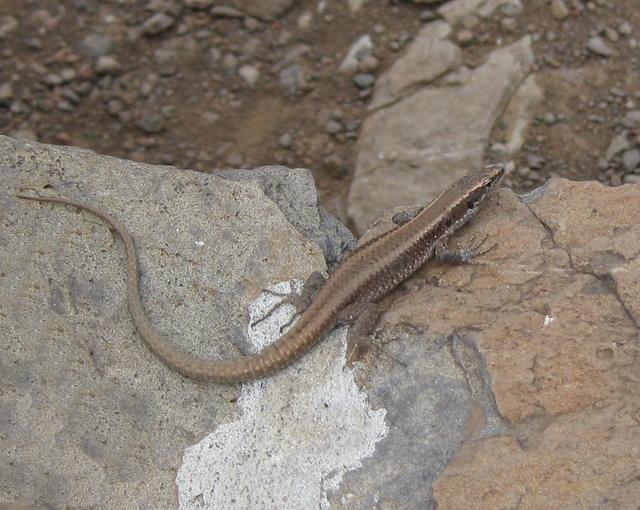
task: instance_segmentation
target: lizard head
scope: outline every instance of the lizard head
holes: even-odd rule
[[[505,170],[503,165],[496,164],[487,166],[479,170],[471,172],[461,179],[457,185],[464,195],[464,199],[468,210],[475,210],[480,203],[489,195],[492,190],[498,187]]]

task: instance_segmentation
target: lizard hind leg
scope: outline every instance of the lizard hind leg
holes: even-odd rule
[[[361,303],[356,303],[344,309],[338,317],[338,324],[344,325],[350,324],[349,330],[347,336],[347,366],[353,366],[354,362],[362,360],[370,350],[373,344],[373,336],[380,317],[384,309],[380,304],[373,302],[365,302]]]
[[[475,244],[475,234],[472,234],[471,238],[467,246],[463,246],[458,242],[455,250],[450,249],[446,239],[439,240],[436,244],[435,251],[435,255],[438,260],[444,263],[457,265],[466,264],[487,264],[474,259],[485,254],[497,246],[495,244],[483,249],[482,248],[488,236],[486,233],[480,241]]]
[[[326,282],[326,278],[319,271],[313,271],[307,278],[305,282],[301,293],[292,292],[290,293],[283,293],[267,289],[264,289],[265,292],[277,297],[282,297],[282,299],[263,315],[251,323],[252,328],[269,318],[277,309],[284,305],[291,305],[295,308],[296,312],[287,323],[283,324],[280,328],[280,333],[290,326],[298,315],[308,308],[317,292]]]

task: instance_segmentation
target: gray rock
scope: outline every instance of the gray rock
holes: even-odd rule
[[[50,73],[46,75],[45,74],[43,81],[48,85],[52,87],[54,87],[62,84],[63,83],[63,79],[62,78],[59,74],[55,73]]]
[[[358,73],[353,77],[353,81],[356,86],[361,89],[366,89],[370,88],[375,84],[376,78],[374,75],[367,73]]]
[[[640,110],[634,110],[626,113],[621,120],[622,125],[627,128],[631,129],[635,129],[640,127]]]
[[[610,47],[606,44],[602,38],[598,36],[593,36],[595,37],[590,37],[587,43],[587,49],[591,52],[601,56],[608,57],[614,55],[615,51]]]
[[[286,133],[282,135],[281,135],[279,139],[279,143],[281,147],[287,148],[291,147],[292,143],[292,139],[290,134]]]
[[[104,208],[125,224],[135,238],[142,267],[143,300],[154,325],[179,348],[205,358],[236,357],[247,336],[247,307],[266,286],[325,268],[321,251],[300,232],[301,228],[329,240],[335,233],[335,225],[324,226],[310,172],[267,168],[237,179],[124,161],[82,150],[27,143],[0,136],[0,169],[4,182],[0,195],[0,206],[4,219],[0,258],[3,333],[0,344],[6,355],[0,359],[1,405],[0,434],[3,438],[3,481],[6,494],[17,494],[28,503],[43,501],[52,507],[128,507],[163,508],[191,507],[188,482],[198,475],[190,460],[189,449],[223,424],[218,433],[228,429],[238,416],[239,385],[198,384],[167,369],[146,349],[135,332],[127,310],[121,245],[98,219],[66,207],[21,201],[12,196],[16,189],[66,196]],[[304,487],[304,491],[278,490],[276,496],[314,498],[312,506],[320,507],[320,489],[324,474],[354,468],[384,433],[383,411],[371,411],[344,366],[345,338],[337,333],[306,357],[304,365],[243,389],[257,397],[240,399],[242,418],[253,417],[255,428],[240,437],[253,438],[252,462],[266,466],[275,450],[283,452],[282,475],[272,479],[270,468],[257,483],[258,468],[244,458],[244,468],[219,460],[216,474],[232,479],[234,493],[246,492],[245,481],[251,485],[252,502],[264,508],[267,500],[258,498],[261,490],[271,491],[274,483]],[[335,460],[312,472],[299,468],[327,457]],[[298,438],[288,450],[277,439],[280,433]],[[299,228],[293,227],[285,214],[298,215]],[[206,469],[207,486],[213,486],[214,470]],[[337,439],[343,426],[349,429],[343,440]],[[307,457],[292,461],[298,450]],[[309,399],[299,397],[302,384]],[[319,408],[328,421],[318,420]],[[277,199],[264,195],[267,187]],[[285,417],[275,409],[288,409]],[[25,476],[34,483],[21,483]]]
[[[10,104],[14,96],[13,88],[11,82],[5,82],[0,85],[0,105],[5,105],[5,106]]]
[[[299,43],[294,45],[287,50],[283,58],[276,63],[273,67],[273,71],[279,72],[290,64],[295,63],[302,64],[304,61],[304,56],[310,52],[311,48],[308,44]]]
[[[176,0],[150,0],[145,6],[145,10],[150,11],[154,13],[163,13],[168,14],[174,17],[179,17],[183,10],[183,3]]]
[[[350,47],[339,68],[340,72],[347,73],[345,74],[354,73],[358,68],[360,60],[371,53],[373,49],[373,44],[370,35],[366,34],[359,37]]]
[[[330,134],[335,134],[339,133],[343,130],[343,126],[342,125],[339,121],[332,119],[331,119],[326,122],[325,127],[326,132]]]
[[[618,154],[623,151],[630,148],[631,146],[627,138],[627,133],[622,133],[613,137],[605,153],[605,158],[610,161]]]
[[[632,149],[624,152],[622,158],[622,162],[625,170],[630,171],[634,170],[640,166],[640,150],[636,149]]]
[[[475,39],[475,35],[472,31],[465,29],[461,29],[456,35],[456,39],[459,44],[463,46],[467,46],[471,44]]]
[[[236,56],[232,53],[228,53],[223,57],[222,64],[224,69],[228,71],[231,71],[235,70],[238,64],[238,60]]]
[[[356,167],[348,198],[348,212],[358,232],[363,232],[369,223],[383,211],[399,204],[427,204],[436,194],[468,169],[481,166],[492,126],[508,100],[523,82],[530,72],[533,60],[530,37],[526,37],[512,45],[492,51],[482,65],[461,75],[460,85],[426,86],[388,106],[375,111],[364,120],[359,137],[359,150],[356,161]]]
[[[420,20],[423,22],[428,22],[433,21],[437,19],[437,15],[433,10],[429,9],[425,9],[420,12]]]
[[[633,26],[626,20],[622,22],[618,28],[619,33],[625,36],[630,36],[633,32]]]
[[[0,16],[0,39],[4,39],[8,37],[14,30],[18,28],[18,22],[15,17],[8,15]]]
[[[260,75],[260,71],[255,66],[249,65],[243,65],[238,71],[238,73],[243,80],[252,87],[257,83]]]
[[[512,33],[517,31],[518,27],[518,23],[516,19],[510,17],[506,17],[501,20],[501,26],[507,31]]]
[[[110,56],[103,56],[98,58],[95,65],[95,69],[98,74],[115,74],[119,72],[121,67],[119,62],[114,57]]]
[[[112,51],[114,44],[112,38],[103,34],[93,33],[84,37],[80,43],[78,49],[82,54],[95,59],[108,54]]]
[[[462,62],[462,51],[448,39],[451,32],[450,26],[443,22],[434,22],[422,28],[402,58],[398,59],[388,71],[378,78],[371,103],[369,109],[376,109],[391,103],[413,92],[417,88],[429,83],[438,78],[450,70],[458,67]]]
[[[149,134],[154,134],[162,132],[166,128],[166,123],[165,119],[163,115],[159,113],[151,111],[145,111],[136,123],[136,125],[146,133]]]
[[[60,72],[60,76],[64,84],[69,83],[73,81],[77,78],[77,73],[75,69],[71,68],[65,68]]]
[[[563,20],[569,16],[569,10],[564,1],[565,0],[551,0],[550,9],[553,17],[559,20]]]
[[[147,34],[152,35],[158,34],[166,30],[170,27],[175,23],[175,19],[167,14],[163,12],[157,12],[149,18],[143,23],[142,28],[143,33]]]
[[[351,500],[358,501],[360,505],[350,505],[345,508],[379,508],[434,510],[432,484],[454,456],[467,432],[464,427],[471,413],[479,409],[484,421],[477,433],[480,437],[494,435],[507,429],[495,407],[488,377],[484,370],[485,362],[470,342],[455,335],[448,337],[426,333],[406,322],[386,327],[378,336],[392,362],[377,361],[366,375],[370,402],[374,407],[386,409],[388,418],[392,426],[387,436],[370,458],[364,460],[362,469],[347,474],[337,493],[330,498],[331,508],[344,508],[340,503]]]
[[[605,30],[605,35],[609,41],[614,42],[614,43],[619,41],[620,40],[620,36],[616,30],[614,28],[610,27],[606,27]]]
[[[265,195],[273,200],[293,226],[299,230],[301,234],[319,246],[323,253],[327,264],[330,268],[335,266],[342,258],[355,244],[355,239],[348,229],[325,211],[319,204],[319,198],[309,171],[300,169],[290,169],[285,167],[274,166],[270,167],[262,167],[257,170],[244,170],[222,171],[220,175],[233,180],[253,181],[259,184]],[[285,183],[291,184],[286,187]]]
[[[215,17],[230,18],[242,18],[246,15],[241,11],[230,6],[213,6],[209,12],[211,16]]]
[[[279,72],[279,80],[280,86],[290,93],[294,94],[300,91],[303,91],[309,88],[306,78],[306,74],[303,66],[297,63],[286,67]]]
[[[261,19],[268,20],[273,20],[286,12],[293,4],[295,0],[233,0],[232,2],[235,7],[246,13]]]
[[[518,16],[523,13],[524,7],[521,0],[494,0],[493,4],[499,3],[500,11],[507,16],[513,17]],[[492,2],[488,1],[484,5],[480,11],[480,15],[486,18],[490,17],[493,13],[493,9],[495,8],[492,4]]]

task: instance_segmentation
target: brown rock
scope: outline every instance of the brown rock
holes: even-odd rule
[[[578,183],[554,178],[544,186],[522,198],[502,189],[458,236],[463,247],[473,234],[488,234],[487,244],[496,246],[478,260],[483,265],[454,267],[430,263],[388,299],[377,337],[381,349],[366,362],[362,377],[374,407],[385,408],[392,426],[383,448],[377,450],[361,471],[349,475],[332,501],[337,506],[346,496],[364,502],[370,493],[380,494],[388,508],[520,508],[524,509],[581,508],[636,508],[640,485],[637,474],[640,463],[640,348],[638,329],[640,313],[640,223],[640,186],[627,185],[612,189],[593,182]],[[389,227],[390,212],[378,226],[380,232]]]

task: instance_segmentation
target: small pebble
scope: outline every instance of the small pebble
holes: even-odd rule
[[[565,4],[564,0],[552,0],[550,5],[551,13],[553,17],[559,20],[563,20],[569,16],[569,10]]]
[[[235,69],[237,67],[238,61],[237,56],[236,58],[234,54],[229,53],[224,56],[224,57],[222,61],[222,65],[225,70],[231,71]]]
[[[313,20],[313,15],[310,11],[306,11],[298,18],[297,22],[298,28],[302,29],[303,30],[307,29],[310,27]]]
[[[376,71],[378,68],[380,63],[378,59],[373,55],[369,54],[362,58],[358,63],[358,70],[362,73],[370,73]]]
[[[260,22],[255,18],[249,16],[244,18],[243,23],[246,29],[253,32],[254,31],[258,30],[260,27]]]
[[[17,19],[15,17],[7,15],[8,16],[0,16],[0,39],[4,39],[19,26]]]
[[[136,124],[136,125],[146,133],[151,134],[159,133],[165,129],[165,120],[161,114],[154,112],[144,112],[143,114]]]
[[[636,149],[631,149],[624,152],[622,158],[623,167],[628,171],[633,171],[640,166],[640,150]]]
[[[97,58],[106,55],[112,51],[114,43],[111,37],[102,34],[95,33],[85,36],[79,44],[79,49],[82,54],[92,58]]]
[[[429,9],[424,9],[420,14],[420,20],[423,22],[429,22],[434,20],[437,19],[437,15],[433,10]]]
[[[238,71],[238,73],[244,80],[247,83],[251,86],[254,86],[258,80],[260,75],[260,71],[254,66],[250,65],[243,65]]]
[[[472,31],[465,29],[461,29],[457,34],[456,38],[458,43],[463,46],[466,46],[470,44],[474,41],[475,37],[475,36]]]
[[[325,130],[330,134],[335,134],[340,133],[343,129],[343,127],[341,123],[336,120],[332,119],[325,124]]]
[[[605,30],[605,35],[609,41],[614,42],[615,42],[619,41],[620,37],[620,36],[616,30],[610,27],[606,27]]]
[[[6,82],[0,85],[0,105],[9,105],[14,96],[13,88],[11,82]]]
[[[511,17],[520,15],[523,11],[524,7],[523,6],[523,2],[519,0],[510,0],[501,4],[500,9],[502,13],[506,15]]]
[[[44,77],[44,82],[48,85],[53,86],[57,86],[61,84],[62,84],[62,79],[59,74],[52,73],[48,74]]]
[[[279,139],[279,143],[283,148],[287,148],[291,147],[292,143],[292,138],[290,134],[286,133],[282,135],[281,135]]]
[[[170,27],[175,23],[175,19],[163,12],[158,12],[149,18],[143,23],[142,28],[143,33],[150,35],[158,34],[164,31]]]
[[[624,116],[621,121],[622,125],[630,129],[635,129],[640,127],[640,110],[632,110],[634,111],[627,112]]]
[[[60,75],[63,81],[63,83],[68,83],[76,79],[77,75],[77,72],[72,68],[66,68],[61,71]]]
[[[610,186],[615,187],[619,186],[623,183],[622,182],[621,178],[618,174],[614,175],[609,178],[609,182]]]
[[[627,36],[632,34],[633,28],[631,24],[627,21],[623,21],[618,28],[618,32],[622,35]]]
[[[376,80],[375,76],[371,74],[365,73],[358,73],[352,78],[356,86],[361,89],[367,89],[373,86]]]
[[[602,56],[606,57],[614,55],[614,50],[607,45],[602,38],[598,36],[594,36],[589,39],[587,43],[587,49],[593,53]]]
[[[103,56],[98,58],[95,65],[95,69],[98,74],[106,75],[107,74],[113,74],[117,73],[120,69],[120,65],[118,61],[114,57],[108,56]]]
[[[509,32],[515,32],[518,28],[518,21],[513,18],[508,17],[502,19],[501,22],[502,27]]]

